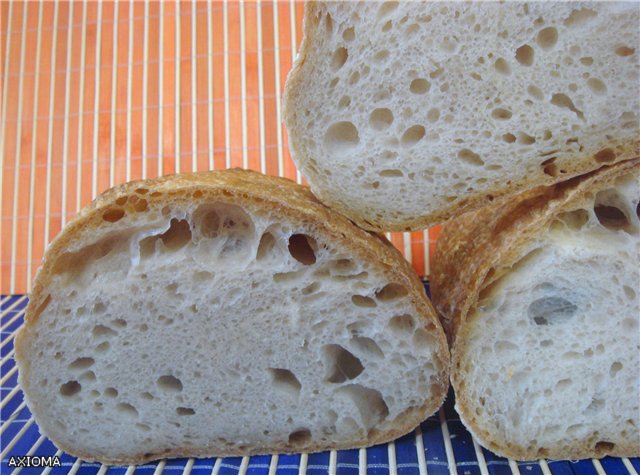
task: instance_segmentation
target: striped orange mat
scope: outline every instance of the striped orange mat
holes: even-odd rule
[[[180,172],[241,167],[302,181],[288,153],[286,132],[281,122],[280,98],[302,34],[303,3],[291,1],[229,2],[164,2],[144,1],[88,2],[2,1],[0,10],[1,152],[1,293],[27,293],[46,246],[76,213],[102,191],[124,181]],[[421,232],[391,234],[390,238],[421,275],[427,275],[437,229]]]

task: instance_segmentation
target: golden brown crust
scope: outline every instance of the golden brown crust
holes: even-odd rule
[[[335,210],[345,215],[363,229],[381,232],[394,231],[411,231],[423,229],[442,223],[463,213],[469,212],[491,204],[500,198],[513,196],[538,186],[549,186],[600,168],[603,164],[597,157],[598,151],[577,151],[571,155],[565,155],[561,172],[555,176],[543,172],[543,162],[548,161],[548,157],[541,158],[540,173],[524,173],[520,178],[502,183],[495,183],[495,188],[463,196],[441,209],[428,215],[418,216],[398,224],[375,220],[374,216],[364,216],[351,207],[346,206],[331,197],[331,190],[318,189],[310,179],[311,189],[318,198]],[[293,111],[296,107],[299,95],[305,92],[300,86],[307,73],[304,66],[311,51],[314,36],[319,24],[319,1],[305,1],[305,9],[303,21],[303,37],[298,56],[287,78],[283,100],[283,120],[286,125],[294,124]],[[621,162],[640,155],[640,138],[616,147],[616,156],[609,164]],[[303,164],[309,162],[310,158],[303,153],[303,147],[299,145],[295,130],[289,130],[289,144],[293,158],[300,169],[305,170]]]
[[[394,281],[400,283],[410,290],[410,298],[417,314],[423,318],[423,324],[441,328],[436,314],[427,298],[422,284],[409,264],[393,246],[382,237],[359,229],[343,216],[333,212],[318,201],[308,189],[286,179],[266,176],[252,171],[236,169],[223,171],[176,175],[124,184],[114,187],[99,196],[70,222],[49,246],[35,280],[23,327],[16,337],[16,358],[20,371],[20,382],[28,399],[29,387],[24,387],[29,361],[25,341],[30,329],[34,327],[39,315],[38,309],[48,296],[47,289],[53,277],[52,272],[59,258],[85,236],[99,236],[104,227],[112,228],[135,218],[136,214],[162,208],[165,204],[208,202],[212,201],[237,204],[259,213],[267,213],[310,226],[320,235],[336,245],[350,250],[360,259],[375,263]],[[389,430],[371,432],[367,438],[343,444],[309,446],[301,448],[307,452],[377,444],[391,440],[410,431],[425,418],[437,410],[446,395],[448,384],[449,353],[444,332],[437,331],[438,350],[436,356],[442,368],[437,395],[420,407],[414,408],[396,419]],[[248,455],[269,452],[299,452],[301,447],[282,447],[227,448],[202,450],[181,448],[162,454],[144,454],[132,459],[112,460],[98,454],[79,453],[72,447],[60,447],[66,451],[87,460],[99,460],[109,463],[139,463],[161,457],[222,456]],[[127,198],[131,196],[136,196],[135,201]]]
[[[503,455],[520,460],[538,458],[539,454],[533,453],[526,448],[512,445],[507,447],[504,441],[496,441],[493,435],[481,427],[473,410],[474,404],[466,395],[464,378],[459,371],[466,356],[467,331],[471,325],[465,325],[468,316],[478,300],[480,291],[492,282],[498,279],[527,252],[527,246],[542,232],[547,229],[551,221],[562,211],[574,209],[585,200],[585,195],[610,186],[618,177],[632,172],[640,174],[640,158],[634,158],[549,187],[539,187],[520,195],[516,199],[501,202],[461,216],[445,224],[438,241],[430,279],[433,302],[447,332],[452,349],[451,379],[456,395],[456,408],[465,424],[484,446]],[[598,457],[609,455],[625,457],[640,455],[640,446],[630,441],[626,444],[617,444],[612,451],[595,452],[591,443],[578,441],[574,448],[563,448],[561,454],[549,453],[553,457],[559,457],[572,459]]]

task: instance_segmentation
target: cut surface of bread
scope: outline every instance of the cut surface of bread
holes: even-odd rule
[[[432,296],[453,340],[451,377],[456,394],[456,407],[463,421],[482,445],[502,455],[519,459],[551,458],[572,459],[606,456],[640,456],[640,158],[608,167],[566,183],[533,190],[501,209],[487,208],[464,215],[446,224],[439,238],[432,277]]]
[[[307,189],[286,180],[237,169],[133,182],[106,191],[66,227],[46,252],[16,344],[19,382],[40,429],[61,448],[84,459],[112,463],[137,463],[164,457],[223,456],[364,446],[386,441],[408,432],[439,407],[447,391],[449,356],[444,333],[416,275],[389,242],[360,229],[319,203]]]
[[[420,229],[486,204],[497,197],[556,182],[638,155],[640,100],[639,4],[631,2],[387,2],[310,2],[306,4],[303,44],[286,85],[283,114],[293,158],[314,192],[324,202],[343,213],[366,229],[383,230]]]

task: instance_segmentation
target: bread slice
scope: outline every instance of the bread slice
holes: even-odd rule
[[[387,2],[314,2],[306,4],[303,44],[286,86],[283,110],[292,156],[314,192],[323,201],[365,228],[376,230],[406,230],[423,228],[486,204],[499,196],[513,194],[536,186],[554,183],[639,154],[640,78],[639,65],[640,7],[635,2]]]
[[[463,421],[482,445],[504,456],[520,459],[551,458],[572,459],[592,457],[640,455],[640,259],[640,159],[633,159],[551,187],[533,190],[502,208],[485,208],[447,223],[438,241],[432,277],[432,293],[436,308],[444,319],[452,337],[452,381],[456,394],[456,407]]]
[[[25,325],[15,340],[20,383],[40,429],[60,448],[84,459],[112,463],[138,463],[164,457],[230,456],[274,452],[298,452],[364,446],[385,442],[408,432],[439,407],[447,391],[449,358],[445,334],[417,276],[397,251],[383,238],[363,231],[319,203],[307,189],[292,182],[247,171],[230,171],[180,175],[125,184],[105,192],[64,229],[47,250],[27,308]]]

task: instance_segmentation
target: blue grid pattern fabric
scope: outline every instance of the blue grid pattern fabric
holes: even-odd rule
[[[152,475],[159,474],[230,475],[303,475],[335,474],[340,475],[505,475],[509,474],[536,475],[577,475],[626,474],[637,475],[640,470],[640,458],[566,461],[560,460],[541,460],[536,463],[520,463],[500,457],[479,446],[461,423],[453,407],[453,394],[449,395],[446,403],[440,411],[426,420],[414,431],[390,443],[359,450],[346,450],[307,454],[195,459],[174,459],[135,466],[104,466],[100,464],[83,462],[58,450],[48,439],[40,434],[39,429],[24,401],[23,395],[17,384],[17,369],[15,365],[13,339],[22,322],[27,300],[26,296],[10,295],[0,297],[1,316],[0,321],[1,340],[0,347],[0,420],[1,474],[21,473],[25,474],[48,473],[53,475],[66,474]],[[25,455],[58,456],[61,465],[53,468],[13,467],[10,459]]]

